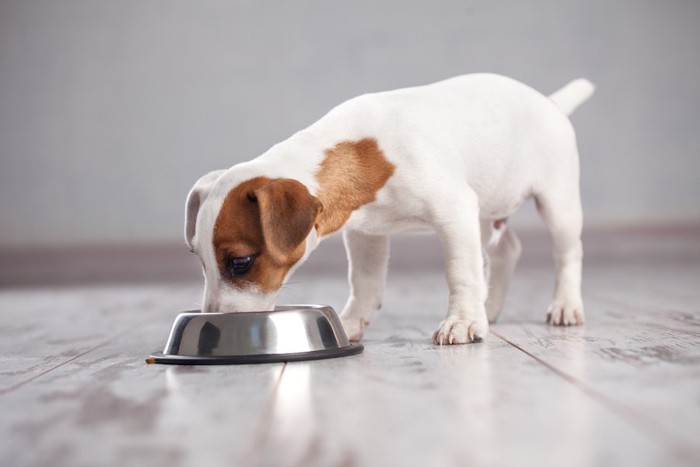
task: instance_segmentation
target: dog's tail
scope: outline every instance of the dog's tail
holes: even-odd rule
[[[572,81],[560,89],[551,94],[549,97],[564,114],[570,115],[593,94],[595,87],[591,82],[584,78],[580,78]]]

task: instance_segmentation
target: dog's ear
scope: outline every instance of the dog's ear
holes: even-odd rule
[[[322,205],[316,197],[312,196],[304,185],[296,180],[288,179],[278,179],[247,195],[250,200],[258,203],[262,230],[267,249],[276,261],[283,263],[288,262],[293,256],[294,251],[302,244],[314,226],[317,216],[322,210]]]
[[[196,220],[200,207],[207,195],[210,185],[215,182],[226,170],[215,170],[201,177],[194,185],[190,191],[187,198],[185,213],[185,239],[189,248],[193,250],[193,241],[196,231]]]

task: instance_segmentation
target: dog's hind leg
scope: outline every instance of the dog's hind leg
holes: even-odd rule
[[[581,241],[582,221],[582,212],[577,177],[572,183],[559,185],[557,189],[535,195],[538,210],[553,238],[553,250],[556,272],[556,285],[553,299],[547,313],[547,321],[555,325],[563,325],[582,324],[584,320],[584,312],[581,291],[583,250]]]
[[[349,267],[350,296],[340,316],[344,328],[351,341],[359,341],[375,312],[381,308],[381,303],[386,281],[389,251],[389,237],[370,235],[357,231],[346,230],[343,234]]]
[[[490,323],[495,322],[502,311],[509,283],[522,251],[521,243],[513,230],[506,225],[506,220],[482,220],[482,236],[483,246],[488,258],[487,267],[488,294],[485,306],[488,319]]]

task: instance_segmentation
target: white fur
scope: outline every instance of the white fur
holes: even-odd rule
[[[549,314],[553,324],[572,324],[584,321],[581,294],[581,234],[582,218],[579,194],[579,169],[575,133],[566,115],[592,94],[593,87],[587,80],[576,80],[548,98],[516,80],[493,74],[464,75],[429,85],[359,96],[338,106],[314,124],[277,145],[258,158],[219,173],[207,186],[198,188],[202,202],[196,218],[196,234],[188,240],[205,264],[205,310],[227,310],[271,309],[275,297],[230,289],[218,274],[211,241],[214,224],[226,194],[239,183],[257,176],[292,178],[306,185],[312,195],[317,192],[315,176],[326,150],[341,142],[373,137],[396,170],[374,200],[355,211],[344,226],[350,269],[351,295],[341,317],[349,335],[358,340],[380,303],[385,281],[389,234],[430,229],[438,233],[444,245],[450,299],[447,315],[434,335],[435,343],[461,343],[480,340],[487,334],[488,320],[494,321],[500,312],[508,281],[520,254],[520,244],[512,230],[504,225],[494,232],[493,221],[511,216],[527,198],[534,197],[544,220],[553,235],[558,281]],[[312,231],[302,263],[320,240]],[[485,255],[489,258],[490,274],[484,274]]]

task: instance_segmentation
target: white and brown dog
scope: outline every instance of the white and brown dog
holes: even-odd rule
[[[483,339],[502,307],[507,286],[521,251],[520,243],[505,221],[531,196],[553,237],[556,268],[556,287],[547,320],[556,325],[580,324],[585,320],[581,294],[582,216],[579,187],[579,163],[575,133],[567,116],[593,93],[593,85],[579,78],[548,97],[517,81],[494,74],[470,74],[424,86],[363,95],[337,106],[321,119],[253,160],[202,176],[190,191],[186,209],[186,242],[202,261],[205,279],[204,312],[273,310],[279,289],[322,239],[342,229],[349,261],[350,297],[340,317],[349,336],[357,341],[380,306],[386,278],[390,234],[427,230],[437,232],[444,246],[449,302],[447,314],[432,338],[436,344],[459,344]]]

